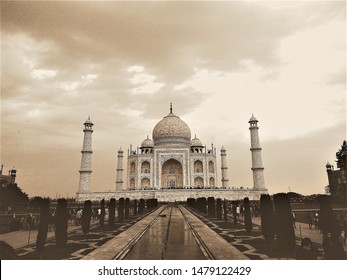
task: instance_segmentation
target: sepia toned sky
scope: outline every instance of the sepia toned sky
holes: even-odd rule
[[[289,190],[305,194],[322,193],[328,183],[325,168],[327,161],[334,163],[336,153],[346,136],[346,1],[298,1],[294,2],[228,1],[221,2],[191,1],[132,2],[104,1],[18,1],[1,1],[1,162],[6,173],[12,167],[17,168],[17,184],[30,196],[38,195],[56,197],[74,196],[78,189],[84,121],[89,117],[94,122],[91,191],[115,190],[117,152],[120,147],[126,152],[131,143],[135,148],[149,135],[157,122],[169,113],[169,103],[173,102],[173,112],[188,124],[193,134],[209,147],[213,144],[217,149],[220,168],[220,150],[223,145],[227,151],[230,186],[253,187],[248,122],[253,112],[258,121],[266,187],[270,194]]]

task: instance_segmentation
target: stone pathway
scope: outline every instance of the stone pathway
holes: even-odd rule
[[[295,259],[295,252],[288,254],[281,253],[278,249],[275,242],[271,243],[267,243],[262,234],[260,223],[261,223],[260,217],[252,217],[253,228],[251,232],[245,231],[243,219],[238,219],[238,223],[236,226],[232,224],[232,217],[228,215],[228,223],[210,217],[197,211],[193,211],[196,216],[212,229],[249,258],[255,260],[278,259]],[[300,246],[302,238],[309,237],[312,241],[317,249],[323,254],[322,243],[322,235],[319,230],[309,229],[308,225],[303,223],[296,223],[295,236],[296,234],[296,242],[297,246]],[[347,260],[347,247],[345,243],[344,248],[346,255]]]

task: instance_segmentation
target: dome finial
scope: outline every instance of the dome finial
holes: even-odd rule
[[[170,113],[172,113],[172,102],[170,102]]]

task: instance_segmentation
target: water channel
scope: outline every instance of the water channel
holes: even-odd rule
[[[205,258],[197,243],[182,214],[176,205],[173,204],[166,207],[161,213],[157,219],[147,231],[125,257],[126,260],[159,260],[163,259],[170,260],[196,260],[205,259]]]

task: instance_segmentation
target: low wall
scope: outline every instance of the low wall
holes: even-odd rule
[[[112,198],[118,199],[121,198],[129,198],[130,200],[139,199],[149,199],[153,198],[158,200],[160,202],[185,202],[188,198],[211,197],[224,199],[229,200],[241,200],[247,197],[251,200],[259,200],[261,194],[267,193],[267,190],[254,190],[250,189],[244,190],[220,189],[167,189],[163,190],[134,190],[107,192],[100,192],[78,193],[76,195],[76,202],[82,202],[86,200],[99,201],[103,199],[108,200]]]

